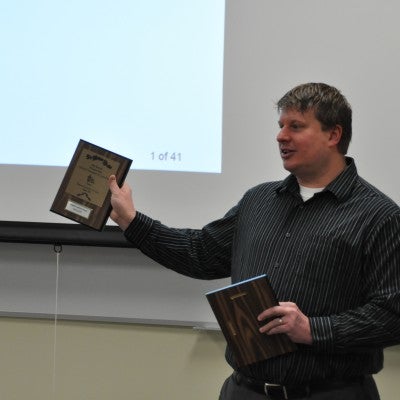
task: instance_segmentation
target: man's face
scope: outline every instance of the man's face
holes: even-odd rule
[[[323,131],[320,122],[316,119],[313,109],[302,113],[298,111],[289,109],[281,112],[279,120],[279,124],[280,130],[277,136],[277,139],[284,168],[295,175],[300,183],[310,186],[314,186],[321,182],[324,175],[329,174],[329,170],[332,158],[332,146],[337,145],[332,140],[332,131]]]

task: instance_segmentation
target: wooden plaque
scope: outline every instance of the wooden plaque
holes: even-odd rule
[[[108,184],[108,179],[110,175],[115,175],[119,186],[121,186],[131,166],[132,160],[85,141],[80,140],[50,210],[55,213],[99,231],[103,229],[111,212],[111,205],[110,201],[111,195]]]
[[[289,338],[286,334],[269,335],[259,332],[259,328],[267,323],[267,321],[258,321],[257,316],[266,309],[279,304],[272,288],[265,274],[257,277],[225,287],[205,294],[207,298],[228,344],[234,353],[238,366],[243,366],[281,355],[296,350],[296,346]]]

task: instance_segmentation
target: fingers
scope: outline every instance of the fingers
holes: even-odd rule
[[[130,224],[136,215],[136,210],[134,205],[132,197],[132,192],[129,185],[125,183],[121,188],[118,185],[115,175],[111,175],[108,180],[110,192],[111,192],[111,202],[112,210],[110,215],[111,219],[119,225],[122,230],[125,230]]]
[[[258,320],[267,322],[258,330],[262,333],[265,333],[269,335],[281,333],[285,333],[295,342],[308,344],[312,343],[312,340],[309,321],[308,317],[304,315],[294,302],[280,302],[279,306],[275,306],[263,311],[258,317]]]
[[[262,312],[258,317],[259,322],[260,321],[265,320],[265,319],[276,318],[289,313],[295,310],[299,310],[296,304],[291,302],[281,302],[280,301],[279,306],[275,306],[267,309]]]
[[[118,191],[119,187],[117,183],[115,175],[111,175],[108,181],[110,190],[112,194],[114,194]]]
[[[130,187],[126,182],[120,188],[119,186],[116,179],[115,175],[111,175],[108,180],[109,184],[110,191],[114,198],[115,197],[125,197],[130,198],[132,195],[132,191]]]
[[[258,316],[258,320],[268,322],[259,329],[261,333],[265,333],[270,334],[280,333],[281,328],[284,323],[283,319],[284,311],[282,306],[275,306],[265,310]]]
[[[266,325],[261,328],[260,327],[260,332],[264,333],[271,334],[282,332],[282,329],[278,329],[282,327],[286,324],[283,317],[279,317],[273,319]]]

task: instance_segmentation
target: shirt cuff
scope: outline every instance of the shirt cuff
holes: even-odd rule
[[[330,352],[334,350],[334,335],[332,323],[331,319],[328,317],[310,317],[310,323],[311,333],[313,340],[313,347],[317,350],[323,352]]]
[[[132,243],[137,247],[139,247],[143,241],[150,232],[153,227],[154,220],[147,216],[139,212],[137,212],[135,217],[127,228],[124,232],[125,237]]]

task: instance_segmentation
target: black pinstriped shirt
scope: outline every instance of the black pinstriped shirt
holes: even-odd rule
[[[296,179],[291,175],[282,181],[265,183],[250,189],[237,205],[222,218],[207,225],[201,230],[167,228],[159,222],[139,213],[125,232],[126,237],[144,253],[158,262],[180,273],[199,279],[211,279],[232,276],[232,283],[265,273],[269,278],[280,301],[293,301],[310,319],[313,342],[311,346],[301,345],[296,352],[247,366],[244,373],[255,378],[276,383],[297,383],[318,379],[376,373],[383,367],[383,347],[400,343],[400,208],[389,198],[358,176],[354,161],[348,157],[346,169],[322,191],[305,202],[301,199]],[[226,353],[227,362],[235,369],[235,360],[229,348]]]

